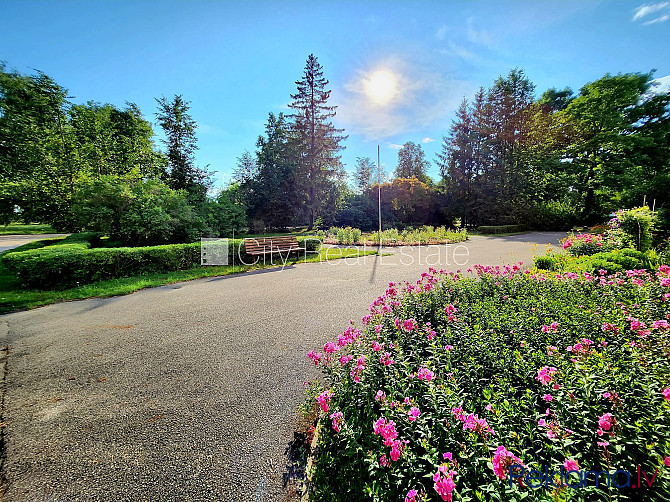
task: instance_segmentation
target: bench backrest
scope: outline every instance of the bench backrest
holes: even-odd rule
[[[244,240],[245,248],[246,252],[250,254],[265,252],[269,253],[273,250],[283,250],[300,248],[299,247],[296,236],[275,236],[273,237],[250,238]]]

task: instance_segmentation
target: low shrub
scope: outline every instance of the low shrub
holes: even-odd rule
[[[382,243],[389,245],[399,244],[412,245],[418,245],[448,243],[462,242],[468,239],[468,235],[466,229],[452,230],[443,227],[422,226],[416,229],[408,228],[399,233],[397,229],[389,229],[382,232]],[[379,243],[379,232],[374,232],[369,236],[369,240],[375,243]]]
[[[534,266],[538,269],[552,271],[557,263],[557,258],[552,255],[544,255],[534,258]]]
[[[430,269],[417,283],[391,284],[384,294],[372,303],[360,329],[352,325],[319,352],[311,351],[307,356],[322,368],[327,388],[314,384],[309,391],[320,414],[320,433],[314,456],[311,501],[367,500],[386,501],[465,500],[633,500],[622,475],[611,486],[603,480],[597,489],[591,473],[588,487],[574,488],[580,479],[564,471],[631,471],[627,485],[638,482],[638,466],[645,471],[654,487],[644,489],[644,500],[661,501],[670,498],[670,371],[666,362],[670,346],[670,267],[663,267],[655,274],[645,272],[599,277],[568,273],[558,275],[522,273],[518,267],[476,267],[479,279]],[[524,469],[566,475],[570,488],[556,474],[548,474],[549,489],[528,487],[528,478],[511,480],[512,464],[522,465]]]
[[[572,234],[562,240],[562,248],[573,256],[587,256],[603,252],[611,251],[621,247],[620,242],[610,239],[608,234]]]
[[[343,228],[336,228],[336,236],[338,244],[343,245],[349,245],[356,244],[360,243],[362,233],[360,229],[356,228],[348,227]]]
[[[478,229],[479,232],[486,235],[508,233],[512,233],[525,231],[526,227],[523,225],[490,225],[486,226],[479,226]]]

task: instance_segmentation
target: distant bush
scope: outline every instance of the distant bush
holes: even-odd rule
[[[73,217],[79,228],[101,232],[126,245],[143,246],[156,244],[192,242],[199,238],[205,228],[204,223],[189,204],[185,192],[174,190],[161,182],[153,180],[125,180],[108,177],[102,177],[80,187],[74,196],[72,207]]]
[[[493,234],[512,233],[525,231],[526,229],[525,225],[490,225],[486,226],[479,226],[478,229],[481,233],[486,235]]]
[[[531,228],[539,230],[568,230],[578,223],[579,217],[575,210],[575,204],[570,201],[548,201],[532,207],[526,221]]]

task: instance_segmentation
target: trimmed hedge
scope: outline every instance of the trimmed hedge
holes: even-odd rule
[[[600,270],[605,270],[611,274],[628,270],[651,269],[656,266],[645,253],[632,249],[625,248],[618,250],[598,253],[591,255],[574,258],[566,255],[546,255],[535,257],[534,264],[536,268],[544,270],[563,272],[576,272],[581,271],[593,274],[598,274]]]
[[[520,232],[527,230],[526,225],[497,225],[493,226],[479,226],[478,228],[479,232],[486,235],[495,234],[509,233]]]
[[[15,274],[23,286],[41,289],[61,289],[101,280],[147,274],[189,269],[200,265],[201,248],[200,243],[178,244],[145,247],[99,248],[90,249],[90,242],[82,238],[74,238],[67,242],[65,238],[60,243],[25,251],[4,254],[1,259],[4,266]],[[233,253],[239,250],[235,257],[235,264],[253,264],[254,258],[244,253],[243,239],[230,239],[229,244],[229,263],[233,263]],[[320,249],[321,241],[315,237],[297,238],[300,244],[307,247],[308,252]]]

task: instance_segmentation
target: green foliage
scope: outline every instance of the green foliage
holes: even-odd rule
[[[420,493],[421,500],[440,500],[433,479],[441,466],[454,473],[453,500],[629,500],[630,491],[601,485],[600,489],[531,489],[526,484],[509,483],[509,469],[503,466],[500,480],[492,469],[496,450],[501,446],[519,458],[527,469],[556,471],[568,459],[576,462],[580,470],[644,469],[649,475],[659,468],[653,488],[644,491],[645,500],[660,501],[670,498],[670,479],[664,459],[670,455],[670,404],[664,394],[670,383],[667,354],[670,349],[670,331],[664,325],[670,306],[662,297],[668,288],[658,283],[670,270],[628,278],[606,277],[604,285],[598,278],[526,275],[516,268],[478,267],[479,280],[449,274],[425,273],[417,284],[393,285],[373,304],[361,330],[352,325],[331,344],[326,344],[320,354],[309,354],[320,365],[330,396],[322,393],[320,432],[314,459],[311,500],[346,501],[355,500],[400,501],[412,489]],[[380,420],[394,433],[386,444],[379,428]]]
[[[361,230],[356,228],[347,227],[336,230],[336,237],[339,245],[349,245],[356,244],[360,243],[361,234]]]
[[[638,250],[644,252],[650,249],[652,242],[652,231],[655,221],[655,216],[647,206],[633,208],[629,210],[620,210],[616,212],[616,216],[614,220],[619,226],[626,236],[626,241]]]
[[[130,248],[105,248],[89,249],[85,243],[51,245],[41,249],[3,255],[3,264],[17,276],[23,286],[44,289],[56,288],[60,289],[111,278],[188,269],[200,262],[200,243]]]
[[[137,246],[165,243],[191,242],[200,237],[204,226],[203,222],[188,203],[185,192],[173,190],[159,181],[151,180],[122,180],[117,178],[105,176],[81,185],[75,194],[72,211],[78,227],[102,232],[126,245]]]
[[[11,223],[4,226],[0,226],[0,235],[33,235],[49,233],[55,233],[55,229],[49,225],[41,224],[21,224]]]
[[[395,173],[395,178],[415,178],[424,183],[431,184],[432,182],[425,172],[431,165],[426,159],[421,145],[408,141],[398,150],[398,161]]]
[[[569,200],[551,200],[530,206],[527,217],[528,222],[526,226],[536,230],[567,230],[574,227],[579,222],[579,217],[575,210],[574,202]]]
[[[0,142],[3,146],[0,151],[0,222],[6,223],[18,218],[26,222],[50,223],[59,230],[77,229],[71,219],[70,203],[75,192],[82,182],[101,176],[156,177],[163,171],[163,157],[153,149],[151,125],[142,116],[136,105],[129,103],[125,109],[90,102],[85,105],[76,105],[68,102],[68,91],[42,72],[29,76],[7,71],[0,63]]]
[[[526,230],[526,225],[514,225],[483,225],[478,227],[479,232],[486,235],[491,234],[495,234],[510,233],[521,232]]]

